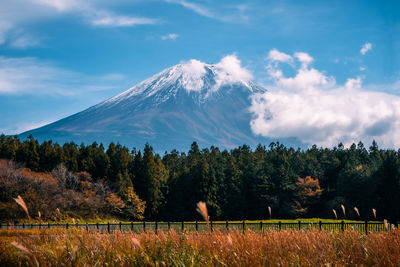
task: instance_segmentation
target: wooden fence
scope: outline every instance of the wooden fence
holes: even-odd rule
[[[248,230],[264,232],[267,231],[294,230],[310,230],[312,229],[334,231],[357,230],[364,233],[379,231],[386,231],[392,229],[394,225],[386,224],[383,222],[347,222],[343,221],[339,222],[324,222],[320,221],[316,223],[304,222],[277,222],[273,223],[265,222],[248,222],[244,221],[240,222],[237,221],[233,222],[228,221],[224,222],[219,221],[217,222],[210,221],[208,225],[204,221],[186,222],[144,222],[105,223],[65,224],[48,223],[46,224],[41,223],[37,224],[0,224],[0,229],[41,229],[62,228],[67,229],[74,228],[83,228],[87,230],[93,230],[110,233],[116,231],[129,231],[140,232],[153,231],[157,233],[160,230],[166,231],[173,229],[178,232],[191,231],[204,231],[225,230],[229,230],[244,231]],[[394,226],[398,229],[398,223]]]

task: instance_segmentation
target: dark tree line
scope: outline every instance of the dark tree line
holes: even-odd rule
[[[306,150],[289,148],[279,143],[272,143],[267,147],[259,144],[254,150],[245,145],[228,151],[213,147],[202,149],[194,142],[187,154],[174,150],[161,156],[147,144],[142,151],[111,143],[106,149],[102,144],[78,145],[72,142],[61,145],[48,140],[40,143],[32,137],[22,141],[15,137],[7,137],[3,135],[0,138],[0,158],[8,159],[25,164],[27,168],[37,172],[50,172],[63,164],[71,173],[88,172],[95,181],[103,181],[115,192],[121,196],[127,194],[128,188],[142,200],[146,202],[144,215],[145,219],[170,220],[192,220],[198,218],[194,207],[198,201],[206,201],[210,216],[214,220],[257,219],[269,217],[268,207],[272,207],[272,218],[314,217],[333,218],[332,208],[336,210],[341,219],[340,205],[344,205],[347,210],[346,217],[355,219],[359,216],[352,209],[357,206],[362,219],[373,219],[372,208],[377,210],[378,219],[400,220],[400,151],[380,149],[374,141],[368,149],[361,142],[346,148],[341,144],[331,149],[314,146]]]

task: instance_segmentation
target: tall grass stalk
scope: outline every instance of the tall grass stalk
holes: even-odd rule
[[[360,214],[358,208],[356,207],[354,207],[354,209],[360,219]]]
[[[344,205],[341,205],[341,207],[343,214],[344,218],[346,215],[346,213]]]
[[[22,208],[25,212],[29,220],[31,219],[29,214],[28,209],[24,201],[20,195],[19,194],[17,198],[14,198],[15,202],[22,207]]]
[[[334,209],[332,210],[336,219],[338,219],[336,210]]]
[[[207,209],[206,203],[205,203],[201,201],[197,203],[197,210],[196,208],[197,212],[199,212],[202,216],[203,218],[206,222],[208,226],[209,224],[209,217]]]

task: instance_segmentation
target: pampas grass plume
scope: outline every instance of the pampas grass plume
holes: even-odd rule
[[[19,194],[17,198],[14,198],[15,202],[21,206],[27,215],[29,220],[31,219],[29,214],[28,209],[24,201],[20,195]]]
[[[344,205],[341,205],[342,210],[344,217],[346,214],[345,213],[345,209]]]
[[[360,218],[360,215],[359,211],[357,207],[354,207],[354,209]]]
[[[209,220],[208,212],[207,210],[206,203],[205,203],[201,201],[197,203],[197,212],[199,212],[202,216],[206,222],[208,226]]]
[[[336,219],[338,219],[336,210],[334,209],[332,210],[334,214]]]
[[[10,244],[13,246],[17,248],[28,255],[32,255],[32,253],[25,247],[17,242],[14,241]]]
[[[142,247],[139,240],[137,238],[133,237],[132,236],[131,241],[132,243],[135,248],[137,248],[141,249]]]

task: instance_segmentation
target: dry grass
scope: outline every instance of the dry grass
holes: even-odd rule
[[[116,232],[111,234],[105,234],[76,229],[64,230],[58,229],[48,230],[0,230],[0,266],[88,266],[103,265],[116,266],[279,266],[397,266],[400,261],[400,232],[396,231],[372,233],[366,236],[356,231],[335,232],[321,231],[287,231],[262,233],[249,231],[243,232],[234,231],[226,232],[215,231],[211,232],[188,232],[180,235],[174,231],[167,232],[127,233]]]

